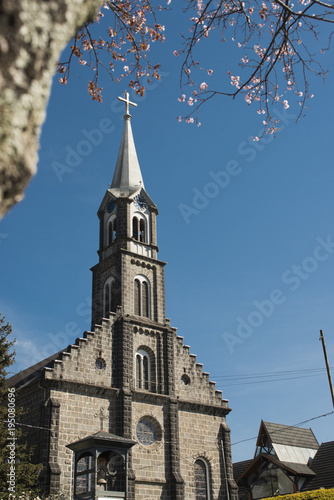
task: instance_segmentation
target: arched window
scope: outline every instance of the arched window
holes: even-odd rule
[[[148,284],[145,280],[142,284],[142,316],[149,317],[149,295]]]
[[[109,218],[108,227],[108,240],[107,244],[109,245],[113,243],[115,241],[116,237],[116,218],[114,215],[110,220]]]
[[[143,215],[137,215],[139,216],[134,216],[132,222],[132,235],[135,240],[145,243],[147,243],[146,219]]]
[[[132,235],[135,240],[138,240],[138,219],[137,217],[133,217],[133,222],[132,220],[133,226],[133,233]]]
[[[150,287],[149,282],[146,277],[142,276],[137,276],[134,281],[134,314],[146,317],[151,317],[150,312]]]
[[[197,459],[194,464],[195,500],[210,500],[210,493],[208,471],[208,466],[206,462],[202,459]]]
[[[145,227],[146,226],[145,223],[144,219],[141,219],[140,222],[140,229],[139,240],[142,242],[146,242]]]
[[[104,317],[106,317],[109,311],[110,312],[116,312],[116,302],[115,285],[115,281],[113,278],[109,278],[105,284],[104,289]]]
[[[150,390],[151,382],[150,384],[151,374],[151,364],[149,355],[146,351],[142,350],[138,350],[136,354],[136,387],[142,389]]]
[[[134,314],[136,315],[140,315],[141,307],[140,308],[141,292],[141,284],[139,280],[137,279],[135,279],[134,284]]]
[[[106,316],[110,309],[109,307],[110,305],[110,286],[108,283],[105,285],[104,302],[104,316]]]

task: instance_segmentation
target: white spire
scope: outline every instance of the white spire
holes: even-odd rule
[[[144,188],[144,184],[138,160],[131,127],[131,116],[129,113],[129,105],[136,106],[138,104],[130,102],[128,93],[124,92],[126,98],[117,97],[126,104],[126,112],[124,116],[124,128],[116,166],[111,188],[112,190],[116,189],[125,194],[129,195],[142,188]]]

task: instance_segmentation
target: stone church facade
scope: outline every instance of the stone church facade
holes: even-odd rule
[[[237,490],[233,477],[229,428],[226,422],[229,406],[189,349],[165,315],[164,263],[158,259],[156,220],[158,210],[145,189],[132,134],[128,94],[126,94],[123,134],[112,185],[106,192],[98,212],[100,231],[99,262],[93,267],[92,314],[92,328],[64,350],[9,379],[9,385],[19,387],[20,401],[27,410],[23,422],[30,425],[28,439],[35,444],[35,460],[43,465],[40,480],[41,487],[50,492],[64,491],[69,498],[79,499],[180,500],[237,500]]]

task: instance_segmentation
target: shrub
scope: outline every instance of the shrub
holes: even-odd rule
[[[330,489],[322,489],[311,491],[300,493],[289,494],[280,496],[270,497],[262,500],[334,500],[334,488]]]

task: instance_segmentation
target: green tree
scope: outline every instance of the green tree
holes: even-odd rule
[[[12,327],[0,313],[0,492],[1,500],[9,497],[10,492],[17,493],[30,490],[36,487],[37,481],[37,477],[40,466],[32,464],[30,461],[32,456],[33,450],[28,448],[24,440],[24,434],[21,428],[15,425],[23,411],[16,407],[16,389],[8,389],[6,378],[8,374],[8,368],[15,362],[15,352],[13,348],[15,339],[11,340]]]

